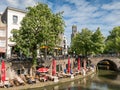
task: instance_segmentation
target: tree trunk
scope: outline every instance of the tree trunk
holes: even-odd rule
[[[85,51],[85,57],[87,57],[87,53],[88,53],[86,49]]]
[[[47,48],[45,48],[45,55],[44,56],[46,61],[47,57]]]
[[[36,71],[36,67],[31,67],[30,70],[30,77],[35,77]]]
[[[31,70],[32,77],[33,76],[35,76],[37,63],[37,46],[34,46],[32,54],[32,66],[30,70]]]

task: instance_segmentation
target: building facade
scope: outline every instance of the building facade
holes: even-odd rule
[[[1,18],[2,14],[0,14],[0,58],[5,58],[6,48],[6,24],[2,23]]]
[[[64,35],[63,44],[63,55],[67,55],[68,53],[68,49],[67,40],[65,36]]]
[[[0,44],[0,45],[3,45],[3,44],[1,44],[3,42],[5,42],[4,45],[4,54],[6,55],[6,58],[11,58],[11,57],[13,53],[15,44],[16,44],[15,42],[11,42],[10,39],[10,37],[12,37],[11,31],[14,29],[18,29],[19,31],[19,29],[21,25],[22,24],[20,24],[23,18],[26,14],[26,11],[19,9],[11,7],[7,7],[5,11],[4,12],[1,17],[1,21],[3,22],[5,26],[4,27],[5,30],[4,30],[0,28],[0,29],[4,31],[5,35],[4,34],[0,35],[0,36],[4,35],[4,40],[5,41],[0,41],[1,42]],[[66,38],[62,37],[65,35],[62,34],[60,35],[61,41],[59,44],[60,49],[61,47],[61,52],[66,54],[67,52],[67,42]],[[39,54],[39,49],[38,51],[38,56]],[[1,30],[0,33],[3,33]],[[1,37],[0,40],[2,39]]]
[[[9,58],[11,57],[12,50],[14,49],[15,42],[11,42],[10,39],[11,36],[12,38],[11,30],[15,29],[19,29],[20,25],[20,23],[25,15],[27,13],[25,11],[11,7],[7,7],[3,14],[2,15],[1,19],[4,24],[6,24],[6,57]]]

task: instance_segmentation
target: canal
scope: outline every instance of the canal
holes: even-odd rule
[[[35,88],[34,90],[120,90],[120,73],[114,71],[106,70],[98,70],[98,71],[97,73],[92,75],[89,77],[87,77],[83,79],[77,80],[70,82],[68,82],[56,85],[39,88]]]

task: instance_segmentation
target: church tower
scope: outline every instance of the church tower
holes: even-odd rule
[[[72,42],[72,38],[77,34],[77,26],[75,25],[73,25],[72,28],[71,40]]]

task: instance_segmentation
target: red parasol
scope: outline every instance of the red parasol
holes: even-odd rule
[[[86,60],[84,60],[84,68],[86,71]]]
[[[52,64],[52,75],[54,76],[56,73],[56,63],[55,59],[53,59]]]
[[[68,58],[68,73],[70,73],[70,58]]]
[[[80,58],[78,58],[78,72],[80,69]]]
[[[39,68],[37,71],[41,73],[45,73],[48,72],[48,68],[42,67],[43,68]]]
[[[4,60],[2,60],[1,67],[1,79],[3,82],[3,84],[6,78],[6,71],[5,64]]]

